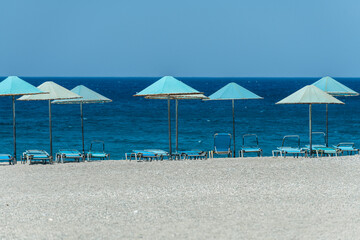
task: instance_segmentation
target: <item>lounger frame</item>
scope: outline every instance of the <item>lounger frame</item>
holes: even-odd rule
[[[213,150],[209,152],[210,158],[214,158],[214,154],[219,154],[217,155],[226,154],[229,158],[232,154],[231,145],[231,141],[232,135],[229,133],[215,133],[214,136],[214,150]],[[216,139],[221,136],[228,136],[229,138],[225,140],[229,141],[228,146],[226,150],[220,149],[216,146]]]
[[[312,132],[312,135],[319,135],[323,136],[324,142],[323,140],[323,144],[312,144],[312,149],[316,154],[317,157],[328,156],[336,156],[336,158],[341,151],[339,149],[335,148],[327,147],[326,144],[326,134],[323,132]],[[310,146],[308,145],[306,145],[306,149],[309,153],[307,154],[310,154]]]
[[[104,141],[98,140],[93,140],[90,145],[90,148],[88,153],[87,154],[87,161],[91,161],[93,159],[105,160],[109,160],[110,158],[110,154],[106,153],[105,150],[105,145]],[[95,144],[99,144],[102,145],[102,151],[93,151],[92,149]]]
[[[242,147],[240,151],[239,152],[239,156],[244,157],[244,154],[247,153],[258,153],[256,154],[260,157],[262,157],[263,151],[259,146],[258,137],[256,134],[246,134],[244,135],[243,136]],[[245,138],[255,137],[256,141],[256,146],[246,146],[245,142],[246,144]]]
[[[206,160],[208,155],[207,152],[199,150],[193,150],[189,151],[180,151],[179,153],[181,157],[181,159],[188,160]]]
[[[53,157],[48,154],[45,150],[26,150],[23,154],[21,159],[21,163],[26,163],[31,164],[35,162],[41,162],[44,164],[46,164],[46,162],[49,162],[49,164],[53,164]]]
[[[307,157],[307,152],[305,149],[301,148],[300,147],[300,136],[298,135],[287,135],[283,137],[283,138],[281,147],[278,147],[277,150],[274,150],[273,153],[274,158],[276,154],[277,157],[278,155],[279,154],[285,158],[288,154],[292,154],[293,156],[298,158],[301,155],[305,155],[303,156]],[[297,147],[285,146],[286,139],[290,139],[291,138],[296,138],[297,140]]]
[[[351,142],[342,142],[335,146],[335,144],[333,147],[338,149],[340,150],[342,155],[344,155],[345,151],[346,153],[347,151],[348,155],[352,155],[353,153],[356,154],[354,153],[360,154],[360,149],[355,148],[355,143]]]
[[[60,149],[56,155],[56,159],[57,163],[65,163],[63,162],[67,160],[65,159],[73,159],[78,162],[82,161],[83,163],[85,160],[85,155],[79,152],[78,150],[74,149]]]

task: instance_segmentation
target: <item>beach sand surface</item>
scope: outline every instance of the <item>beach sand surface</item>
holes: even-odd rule
[[[250,158],[142,162],[130,161],[104,161],[47,165],[0,165],[1,192],[0,199],[0,239],[360,239],[360,156],[351,156],[338,158]]]

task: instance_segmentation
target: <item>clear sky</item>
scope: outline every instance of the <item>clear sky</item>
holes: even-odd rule
[[[360,0],[354,0],[0,0],[0,75],[39,76],[153,76],[171,75],[181,77],[201,76],[206,77],[319,77],[326,75],[337,77],[360,77]]]

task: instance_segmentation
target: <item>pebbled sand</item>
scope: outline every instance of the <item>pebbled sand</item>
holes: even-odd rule
[[[0,200],[0,239],[360,239],[360,156],[351,157],[314,159],[274,158],[219,159],[203,160],[149,162],[106,161],[98,162],[45,165],[30,165],[0,166],[1,191]]]

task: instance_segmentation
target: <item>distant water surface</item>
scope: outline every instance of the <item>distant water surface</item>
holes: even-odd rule
[[[160,78],[55,78],[49,77],[35,78],[23,77],[23,79],[36,86],[45,81],[53,81],[69,89],[81,84],[86,86],[113,100],[113,102],[104,104],[88,104],[84,105],[85,142],[87,150],[92,140],[96,139],[105,141],[106,149],[111,155],[111,159],[124,159],[124,153],[136,149],[154,148],[168,150],[167,100],[151,100],[132,96]],[[181,78],[177,78],[208,96],[230,82],[234,82],[265,98],[261,100],[252,100],[236,101],[235,108],[237,150],[242,145],[242,134],[253,133],[258,134],[260,146],[264,149],[264,155],[271,155],[271,150],[281,145],[282,136],[292,134],[300,135],[302,146],[308,143],[308,126],[309,122],[308,105],[275,105],[276,102],[289,95],[304,86],[315,82],[319,78]],[[194,149],[211,150],[213,146],[213,133],[224,132],[232,133],[232,120],[231,101],[217,101],[181,100],[179,104],[179,149],[189,150]],[[28,102],[16,101],[18,156],[26,149],[42,149],[49,150],[48,111],[48,103],[44,101],[32,101]],[[341,97],[340,100],[346,103],[345,105],[329,105],[329,144],[336,144],[340,142],[355,142],[360,148],[360,97]],[[81,149],[81,129],[79,105],[54,105],[52,106],[53,134],[53,147],[55,153],[58,149],[71,148]],[[2,153],[12,153],[12,110],[10,97],[1,97],[0,106],[0,135],[2,139],[0,147]],[[314,105],[313,110],[313,130],[325,132],[325,105]],[[360,79],[337,78],[337,80],[356,91],[360,91]],[[172,102],[172,112],[173,146],[175,149],[175,106]],[[319,142],[323,139],[313,139]]]

